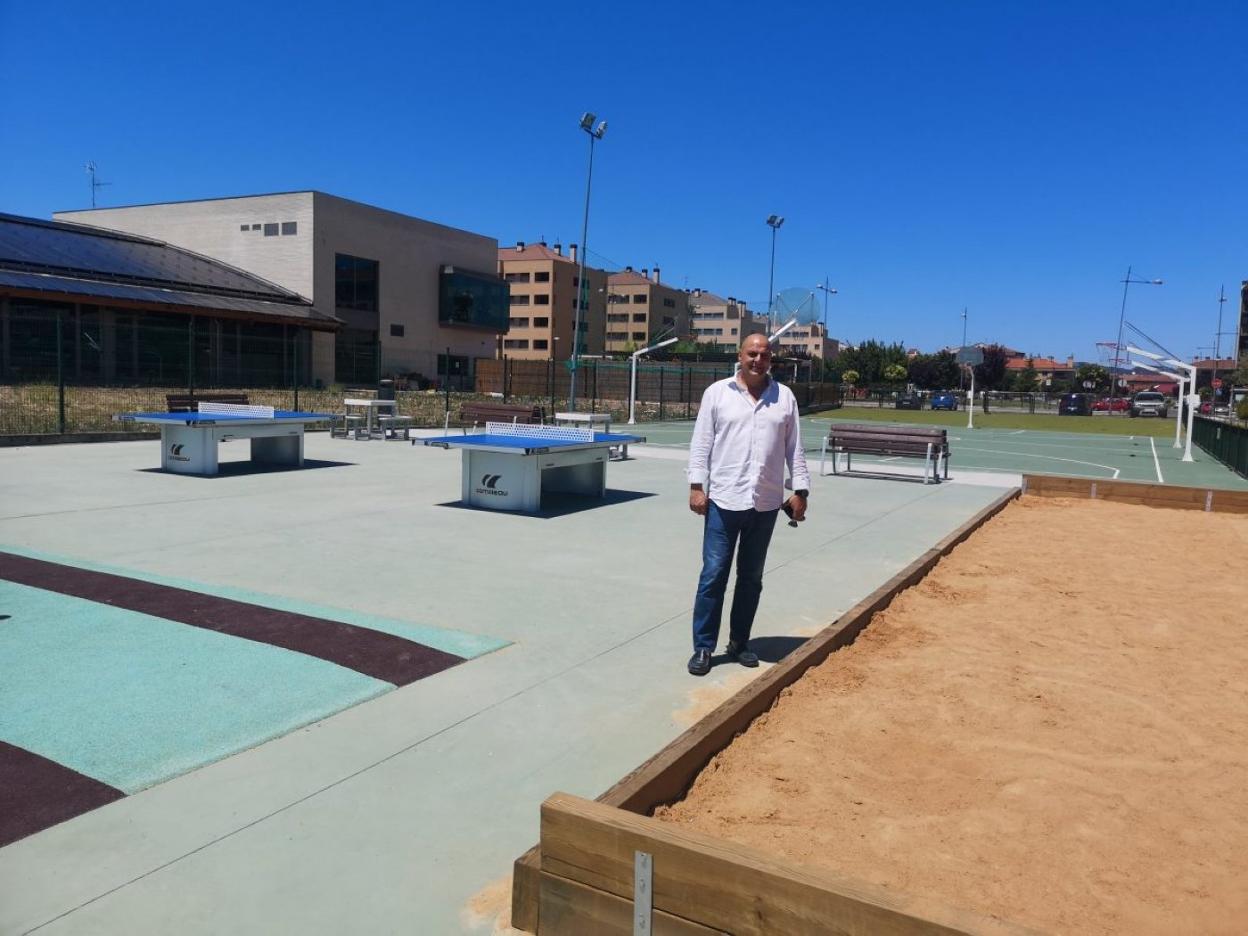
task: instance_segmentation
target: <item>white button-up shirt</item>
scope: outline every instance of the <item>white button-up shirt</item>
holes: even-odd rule
[[[704,393],[692,437],[687,475],[690,484],[702,484],[711,500],[722,509],[770,511],[778,509],[784,500],[784,470],[787,462],[793,489],[810,489],[810,480],[800,434],[797,402],[791,390],[772,378],[757,401],[734,377],[714,382]]]

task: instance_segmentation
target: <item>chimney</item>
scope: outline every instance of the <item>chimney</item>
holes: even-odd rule
[[[657,265],[653,268],[652,275],[652,280],[655,284],[660,282],[660,269]]]
[[[523,252],[526,246],[524,241],[517,241],[516,248],[518,252]]]
[[[641,273],[642,277],[649,280],[649,272],[648,268],[642,268]]]
[[[693,295],[696,297],[702,297],[702,288],[695,288],[693,291]]]
[[[575,242],[569,245],[569,255],[572,262],[577,262],[578,258],[578,246]]]
[[[547,243],[544,239],[539,242],[541,247],[547,247]]]
[[[556,242],[553,247],[554,250],[557,255],[562,256],[562,244]]]
[[[634,272],[633,267],[629,266],[626,266],[625,269],[626,272]]]

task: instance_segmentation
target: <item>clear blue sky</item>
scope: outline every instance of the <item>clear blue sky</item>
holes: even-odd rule
[[[1167,284],[1131,288],[1126,317],[1185,357],[1215,342],[1218,286],[1227,286],[1223,329],[1234,331],[1240,282],[1248,277],[1248,82],[1242,49],[1248,36],[1248,2],[1073,2],[751,3],[181,3],[0,1],[0,211],[40,217],[90,204],[85,161],[98,163],[102,207],[313,188],[512,241],[580,241],[588,138],[576,125],[582,111],[593,110],[610,125],[596,152],[589,240],[592,263],[662,268],[664,281],[766,303],[772,212],[785,215],[776,250],[776,287],[811,286],[828,276],[839,291],[828,312],[832,333],[855,340],[872,337],[929,350],[961,341],[961,309],[969,308],[969,340],[996,340],[1030,353],[1096,359],[1095,341],[1115,338],[1125,269]]]

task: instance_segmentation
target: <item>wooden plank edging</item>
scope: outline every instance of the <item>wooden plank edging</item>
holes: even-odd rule
[[[1022,492],[1028,496],[1088,498],[1179,509],[1191,509],[1215,512],[1248,513],[1248,491],[1206,487],[1193,487],[1121,480],[1098,480],[1047,475],[1023,474]]]
[[[654,808],[682,797],[704,766],[756,717],[769,709],[782,690],[800,678],[808,669],[824,661],[833,651],[854,641],[876,612],[886,607],[897,594],[919,581],[944,556],[1020,495],[1020,490],[1010,488],[852,608],[755,679],[598,797],[599,803],[637,813],[650,813]],[[534,845],[513,863],[511,927],[530,933],[538,933],[542,867],[540,846]]]
[[[654,911],[693,926],[678,932],[723,932],[748,936],[825,936],[830,933],[845,936],[1012,936],[1033,931],[980,914],[957,910],[932,899],[903,894],[832,871],[807,869],[743,845],[563,793],[555,793],[543,803],[541,813],[541,876],[544,902],[548,883],[564,897],[586,899],[584,907],[551,920],[542,914],[542,936],[560,936],[587,932],[628,934],[629,930],[606,927],[602,909],[616,909],[601,894],[632,903],[634,886],[634,854],[640,850],[653,859],[652,898]],[[570,892],[563,882],[581,885],[583,890]],[[587,918],[594,924],[592,931],[584,928]]]

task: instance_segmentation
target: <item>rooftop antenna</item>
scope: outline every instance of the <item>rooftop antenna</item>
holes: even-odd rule
[[[85,170],[90,175],[91,198],[91,205],[92,209],[96,209],[96,191],[103,186],[110,185],[111,182],[98,181],[96,176],[97,170],[97,166],[94,160],[89,160],[85,165]]]

